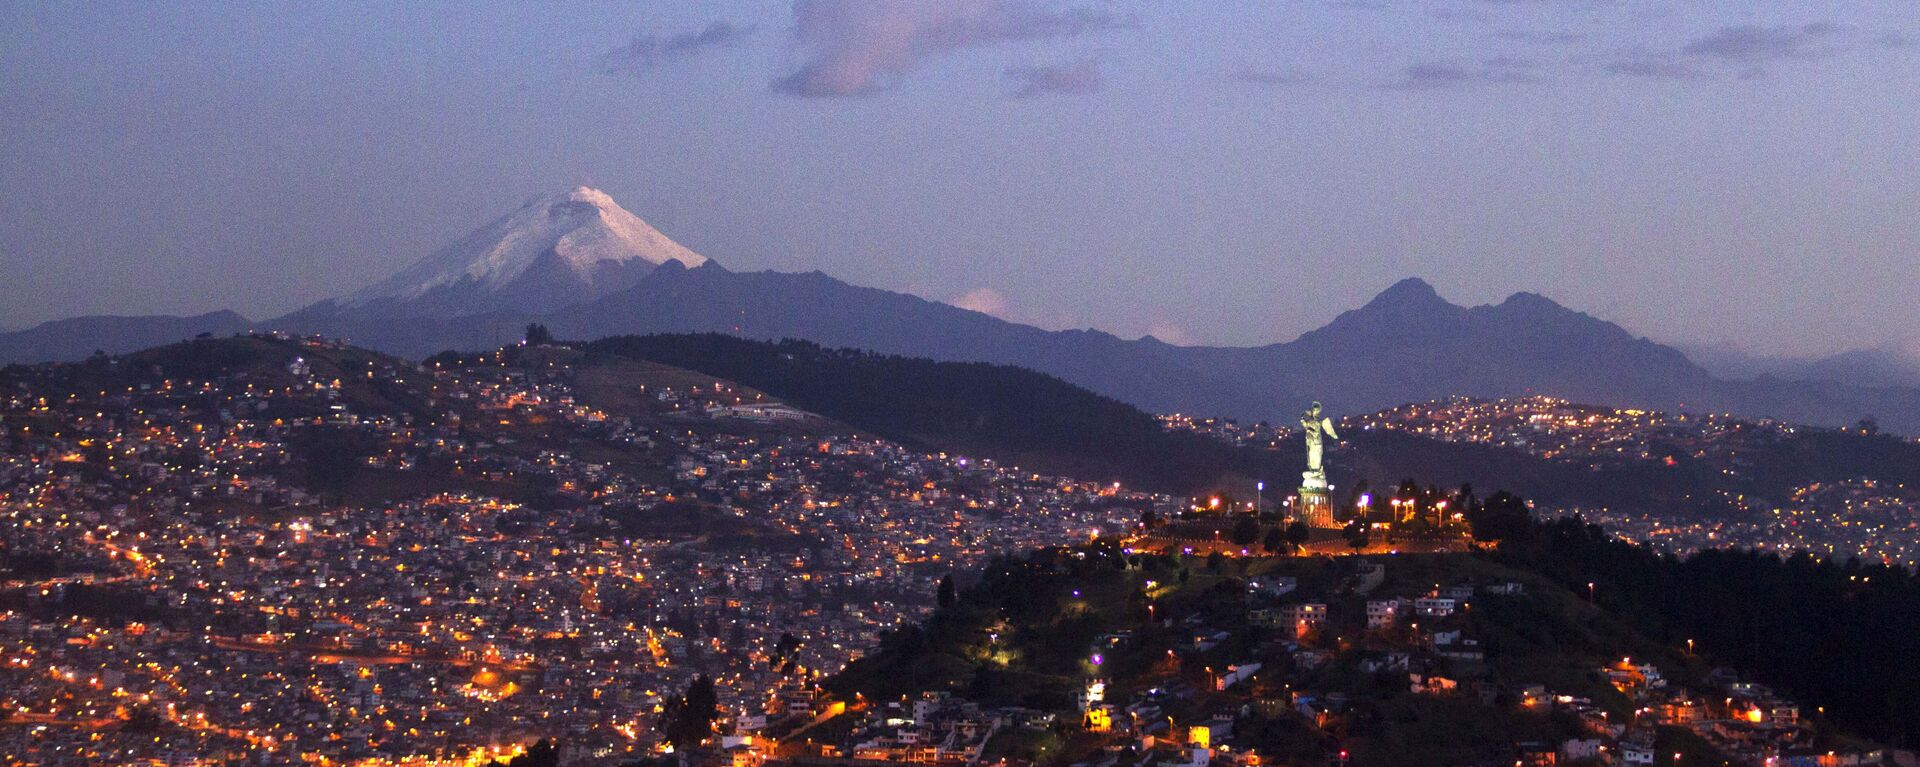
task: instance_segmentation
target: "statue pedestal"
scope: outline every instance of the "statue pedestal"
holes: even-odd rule
[[[1323,490],[1310,490],[1303,487],[1300,491],[1300,501],[1294,505],[1294,513],[1299,516],[1300,521],[1307,523],[1307,527],[1331,528],[1340,526],[1333,523],[1333,503],[1327,500],[1327,493]]]
[[[1324,472],[1309,471],[1303,473],[1303,483],[1299,490],[1298,500],[1295,510],[1298,518],[1311,528],[1338,528],[1333,517],[1329,494],[1330,488],[1325,478]]]

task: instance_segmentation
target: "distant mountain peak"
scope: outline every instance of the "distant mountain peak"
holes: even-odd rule
[[[1396,282],[1358,309],[1347,313],[1353,315],[1365,317],[1381,317],[1388,316],[1410,320],[1417,320],[1459,313],[1464,309],[1448,301],[1439,294],[1431,284],[1420,278],[1411,277]]]
[[[1296,342],[1341,344],[1366,339],[1428,335],[1444,332],[1464,320],[1468,310],[1443,299],[1431,285],[1421,278],[1406,278],[1395,283],[1358,308],[1343,312],[1327,325],[1303,334]]]
[[[614,274],[629,282],[632,274],[672,262],[693,268],[708,263],[708,259],[682,246],[619,205],[606,192],[583,185],[565,192],[535,196],[517,209],[389,277],[346,298],[343,302],[351,307],[383,299],[411,300],[442,288],[463,288],[485,293],[499,293],[530,279],[567,284],[535,286],[549,301],[565,290],[584,291],[583,300],[625,285],[600,285]]]
[[[1518,308],[1543,309],[1566,311],[1573,311],[1543,295],[1537,293],[1521,291],[1511,294],[1502,302],[1503,306]]]
[[[1542,329],[1550,327],[1587,332],[1601,332],[1629,339],[1632,335],[1619,325],[1567,307],[1540,294],[1529,292],[1516,292],[1499,304],[1474,310],[1484,312],[1489,318],[1500,318],[1505,322],[1514,324],[1516,332],[1522,328]]]
[[[620,207],[609,194],[596,188],[585,185],[581,185],[561,195],[565,200],[573,202],[581,202],[604,208],[616,208]],[[543,197],[549,197],[555,195],[536,195],[528,199],[528,205],[539,204]]]
[[[1448,304],[1430,283],[1418,277],[1408,277],[1393,284],[1370,301],[1368,305]]]
[[[1437,294],[1437,292],[1429,282],[1419,277],[1407,277],[1398,281],[1383,292],[1404,291],[1415,291],[1430,294]]]

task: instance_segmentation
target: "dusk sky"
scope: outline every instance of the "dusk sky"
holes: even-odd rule
[[[735,270],[809,271],[967,305],[1052,328],[1088,327],[1185,343],[1254,344],[1292,339],[1404,277],[1423,276],[1454,302],[1481,303],[1532,290],[1660,340],[1806,355],[1920,339],[1920,2],[1809,3],[1553,0],[1148,2],[790,0],[785,2],[226,4],[3,4],[0,19],[0,327],[84,314],[198,313],[228,307],[260,320],[370,284],[537,194],[590,183],[683,244]]]

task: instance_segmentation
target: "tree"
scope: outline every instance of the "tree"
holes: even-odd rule
[[[952,609],[957,602],[956,586],[950,574],[942,577],[939,583],[937,593],[937,605],[942,609]]]
[[[525,344],[529,346],[539,346],[552,344],[554,339],[548,328],[538,323],[531,323],[525,329]]]
[[[1207,562],[1207,566],[1210,571],[1217,574],[1223,570],[1225,559],[1224,555],[1220,551],[1216,550],[1208,555]]]
[[[1251,545],[1258,539],[1260,528],[1259,523],[1253,517],[1241,517],[1232,528],[1230,538],[1234,544],[1245,547]]]
[[[1286,540],[1296,548],[1304,546],[1310,539],[1311,533],[1307,525],[1301,521],[1295,521],[1286,527]]]
[[[543,738],[530,747],[523,753],[510,759],[504,767],[559,767],[558,748],[548,739]],[[493,761],[494,767],[500,767],[501,762]]]
[[[1525,500],[1505,491],[1499,491],[1483,503],[1469,508],[1465,512],[1473,537],[1485,541],[1499,541],[1527,535],[1532,532],[1531,515]]]
[[[685,694],[668,713],[665,731],[666,739],[678,752],[699,746],[712,732],[712,722],[718,717],[718,701],[714,683],[711,678],[701,674],[691,682]]]
[[[1268,554],[1278,554],[1289,545],[1284,531],[1281,527],[1273,527],[1268,530],[1262,541],[1262,547]]]
[[[1344,535],[1349,546],[1357,552],[1365,548],[1369,544],[1368,525],[1363,521],[1355,521],[1347,526]]]
[[[789,632],[783,632],[779,638],[774,648],[771,660],[771,665],[777,673],[784,674],[790,673],[794,666],[798,650],[803,642]]]
[[[965,696],[968,700],[977,702],[991,700],[1006,688],[1005,674],[1001,673],[995,663],[983,662],[976,667],[967,687]]]

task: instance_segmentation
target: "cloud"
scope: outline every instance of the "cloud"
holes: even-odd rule
[[[1013,67],[1006,70],[1005,76],[1016,84],[1016,88],[1010,95],[1015,98],[1027,98],[1056,93],[1081,94],[1098,91],[1103,86],[1103,79],[1096,62],[1088,57],[1067,63],[1055,65]]]
[[[802,97],[838,97],[862,95],[885,90],[927,59],[962,49],[1010,41],[1062,39],[1126,26],[1129,22],[1105,10],[1083,6],[1039,6],[1025,0],[796,0],[794,34],[804,60],[794,72],[773,82],[777,91]]]
[[[1505,57],[1495,57],[1471,63],[1445,62],[1422,62],[1409,65],[1403,70],[1401,79],[1386,84],[1386,88],[1402,90],[1426,90],[1464,87],[1489,84],[1505,84],[1537,82],[1537,63],[1528,60]]]
[[[1850,29],[1829,23],[1819,23],[1765,27],[1750,25],[1727,26],[1692,40],[1677,49],[1667,50],[1631,49],[1617,53],[1602,67],[1609,73],[1630,76],[1675,79],[1691,79],[1715,77],[1760,78],[1768,74],[1767,66],[1780,61],[1817,59],[1845,52],[1853,35]]]
[[[950,305],[988,315],[1004,321],[1052,330],[1058,330],[1075,327],[1084,327],[1084,320],[1056,306],[1030,307],[1017,305],[1000,291],[992,288],[977,288],[945,302]]]
[[[957,297],[950,302],[953,306],[1005,319],[1010,307],[1010,301],[1000,292],[991,288],[978,288]]]
[[[706,49],[731,45],[754,32],[753,26],[736,26],[726,21],[716,21],[703,29],[665,37],[650,33],[638,33],[629,43],[602,55],[599,63],[603,72],[614,75],[639,75],[665,62],[690,57]]]
[[[1828,55],[1840,51],[1836,37],[1842,29],[1826,22],[1794,26],[1761,27],[1749,25],[1729,26],[1686,44],[1680,51],[1685,55],[1709,57],[1752,64],[1784,59],[1811,58]]]

